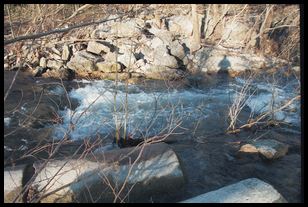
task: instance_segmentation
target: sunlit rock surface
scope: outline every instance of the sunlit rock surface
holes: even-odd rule
[[[182,203],[285,203],[287,202],[273,186],[256,178],[250,178],[231,185],[226,186],[217,190],[206,193],[195,197],[181,202]]]
[[[184,184],[184,178],[178,158],[171,148],[169,148],[167,144],[159,143],[137,148],[125,148],[87,156],[85,159],[77,159],[50,161],[38,175],[33,185],[40,191],[47,184],[47,193],[51,192],[59,188],[60,190],[43,199],[42,202],[113,202],[115,196],[111,188],[113,187],[115,192],[119,192],[124,183],[126,187],[120,195],[123,200],[125,196],[129,191],[129,197],[124,200],[134,202],[149,200],[149,196],[153,193],[157,194],[162,193],[169,193],[176,192],[178,188]],[[34,168],[39,169],[40,164],[36,163]],[[54,179],[49,180],[57,173]],[[7,191],[13,189],[10,186]]]

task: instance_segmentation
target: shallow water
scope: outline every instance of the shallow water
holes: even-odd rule
[[[275,127],[253,130],[243,130],[237,134],[220,133],[219,135],[213,135],[215,131],[226,131],[228,110],[237,91],[239,91],[245,82],[245,78],[239,77],[232,79],[215,77],[213,82],[194,82],[178,87],[168,86],[163,82],[155,81],[151,84],[128,85],[128,128],[130,133],[137,137],[142,133],[146,137],[159,132],[171,123],[175,125],[178,121],[182,121],[178,131],[186,133],[180,135],[175,133],[170,137],[178,141],[168,144],[177,154],[187,181],[183,187],[177,191],[175,195],[159,195],[149,198],[149,202],[176,202],[211,191],[247,178],[256,177],[272,185],[290,202],[300,202],[301,170],[301,153],[300,128],[283,125]],[[79,102],[79,106],[59,111],[64,117],[63,123],[56,125],[50,124],[38,129],[18,127],[18,121],[9,111],[16,107],[16,102],[20,97],[17,89],[24,88],[24,99],[20,106],[20,110],[30,111],[31,100],[35,98],[32,87],[38,83],[44,83],[45,92],[52,97],[65,92],[57,85],[49,84],[55,80],[36,79],[32,80],[22,73],[13,86],[12,95],[6,100],[4,122],[8,134],[16,125],[20,130],[15,133],[6,137],[4,143],[5,165],[12,166],[11,159],[20,158],[18,152],[23,153],[36,146],[38,140],[46,139],[51,142],[50,137],[51,131],[56,139],[60,138],[69,125],[71,116],[76,129],[70,134],[72,139],[78,141],[64,147],[56,158],[61,160],[65,157],[70,157],[82,144],[85,137],[94,136],[98,133],[103,134],[114,133],[114,117],[113,108],[115,88],[114,81],[76,81],[67,83],[70,97],[75,99]],[[288,155],[271,163],[265,162],[259,158],[235,158],[241,144],[258,138],[274,139],[290,146]],[[254,94],[243,109],[244,113],[239,115],[239,121],[245,122],[245,118],[249,117],[250,111],[253,106],[255,115],[268,105],[272,92],[271,82],[264,77],[255,81],[250,90]],[[288,78],[279,80],[274,87],[275,95],[279,100],[275,104],[289,100],[299,94],[297,79]],[[300,102],[296,101],[291,105],[294,109],[284,110],[281,114],[294,126],[300,126]],[[126,90],[125,84],[118,84],[117,108],[119,120],[124,118],[124,110],[121,103],[125,100]],[[101,146],[106,147],[96,149],[108,150],[113,149],[113,145],[109,145],[103,142]],[[5,78],[5,86],[9,85],[11,78]],[[20,160],[17,164],[24,164],[28,160]],[[45,154],[36,155],[35,161]],[[100,95],[95,103],[90,104]],[[36,88],[37,95],[41,91]],[[144,128],[149,128],[148,133]],[[78,116],[81,115],[77,123]]]
[[[113,134],[116,128],[116,123],[123,128],[126,123],[128,133],[134,137],[138,137],[142,136],[146,137],[168,132],[181,122],[181,126],[187,129],[191,129],[199,122],[211,121],[220,116],[219,112],[223,110],[228,111],[228,108],[236,97],[244,84],[246,79],[242,77],[237,77],[234,79],[220,82],[213,85],[194,87],[169,88],[163,87],[149,89],[143,85],[126,85],[122,83],[115,84],[115,82],[106,80],[98,80],[90,82],[81,81],[85,86],[72,90],[69,94],[70,97],[78,100],[79,105],[75,110],[67,109],[59,112],[63,117],[63,123],[56,126],[54,136],[57,138],[62,138],[72,122],[74,125],[74,130],[69,134],[72,139],[76,140],[94,136],[98,134],[104,135]],[[297,95],[298,80],[294,79],[273,83],[262,79],[252,82],[250,93],[252,92],[251,97],[247,99],[246,104],[249,108],[254,116],[267,111],[270,109],[273,97],[274,97],[273,108],[278,108],[284,103]],[[294,101],[290,106],[283,110],[273,114],[273,118],[279,121],[283,121],[295,126],[300,126],[300,101]],[[53,89],[53,92],[61,93],[61,91]]]

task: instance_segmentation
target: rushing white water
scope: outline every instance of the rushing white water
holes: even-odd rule
[[[9,117],[5,117],[4,120],[4,124],[5,126],[9,126],[11,121],[11,118]]]
[[[127,132],[133,135],[147,134],[148,136],[172,129],[182,120],[182,126],[189,128],[197,120],[205,120],[217,115],[217,109],[230,106],[236,90],[241,87],[244,83],[243,79],[238,78],[231,83],[213,88],[201,89],[192,88],[188,89],[174,90],[146,91],[141,86],[129,85],[127,89],[124,84],[119,83],[116,91],[116,87],[112,81],[103,80],[90,82],[85,87],[72,90],[69,94],[69,96],[78,100],[80,105],[73,111],[69,109],[60,112],[63,118],[63,123],[57,126],[55,132],[55,137],[61,138],[71,125],[75,127],[70,133],[71,139],[81,139],[99,134],[105,134],[114,133],[116,123],[123,126],[126,120]],[[261,92],[252,96],[246,103],[253,112],[257,114],[269,109],[268,107],[272,97],[271,88],[263,83],[259,83],[254,86],[260,88]],[[299,123],[299,111],[292,113],[288,111],[283,111],[275,114],[275,119],[297,124]],[[276,100],[274,104],[278,104],[282,101],[296,95],[290,93],[287,89],[276,86],[274,88]],[[299,110],[299,103],[294,103],[290,106]],[[126,102],[126,94],[127,96],[127,105]]]
[[[299,126],[300,122],[300,101],[298,100],[294,101],[288,106],[282,110],[277,110],[297,95],[295,92],[298,85],[297,81],[290,81],[287,85],[282,86],[278,84],[269,83],[264,81],[253,84],[258,89],[256,94],[252,95],[252,96],[246,103],[250,108],[255,115],[268,112],[273,111],[272,115],[275,120],[293,124]]]

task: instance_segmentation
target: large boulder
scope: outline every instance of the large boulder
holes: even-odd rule
[[[223,45],[234,48],[238,48],[245,47],[245,42],[247,38],[247,33],[249,32],[253,25],[249,25],[247,22],[237,21],[232,21],[230,18],[226,23],[224,28],[222,32],[223,36],[222,37],[223,42],[222,45]],[[256,41],[251,41],[250,43],[253,47],[256,43]],[[257,35],[255,31],[253,31],[253,33],[249,35],[255,36]]]
[[[271,185],[256,178],[252,178],[244,180],[237,183],[221,188],[217,190],[206,193],[195,197],[181,202],[182,203],[285,203],[287,202],[279,192]]]
[[[287,63],[286,61],[276,58],[267,58],[263,56],[259,56],[252,54],[245,54],[224,49],[215,48],[207,48],[203,48],[196,52],[195,56],[192,61],[195,63],[196,67],[199,71],[208,72],[231,71],[243,72],[249,70],[257,70],[270,68],[274,66],[283,65]]]
[[[180,58],[178,59],[183,59],[185,56],[185,52],[183,47],[179,42],[178,40],[170,41],[165,41],[162,39],[158,37],[154,37],[149,43],[150,43],[149,46],[154,50],[163,46],[170,50],[170,54],[174,56]]]
[[[177,192],[180,187],[184,184],[184,178],[178,158],[172,149],[166,143],[158,143],[134,148],[126,148],[88,155],[85,159],[55,160],[49,162],[37,176],[32,186],[37,192],[42,192],[41,190],[46,186],[44,194],[50,194],[41,200],[41,202],[113,202],[115,198],[114,192],[118,193],[121,187],[125,184],[122,193],[119,193],[119,197],[127,201],[128,197],[126,196],[129,192],[129,202],[143,202],[148,201],[153,193],[162,195],[166,193],[171,194]],[[19,170],[12,179],[7,180],[7,185],[4,186],[5,195],[12,194],[12,190],[16,190],[13,184],[15,181],[17,186],[21,186],[21,177],[25,176]],[[35,163],[33,167],[37,170],[41,167],[41,163]]]
[[[270,160],[277,159],[287,154],[288,150],[288,145],[287,145],[276,140],[270,139],[261,139],[263,140],[258,140],[254,142],[249,143],[242,146],[241,147],[239,151],[240,154],[247,153],[258,153],[264,158]]]
[[[74,71],[90,72],[94,71],[96,69],[95,64],[100,58],[89,53],[85,51],[80,51],[74,54],[74,55],[71,59],[67,64],[67,66],[71,69],[76,70]]]

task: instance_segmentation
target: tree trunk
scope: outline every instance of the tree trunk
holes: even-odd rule
[[[201,38],[200,40],[201,34],[201,30],[200,30],[198,17],[197,10],[197,4],[193,4],[191,5],[192,13],[193,30],[193,34],[191,40],[191,45],[190,52],[193,53],[199,49],[200,49],[201,45]]]
[[[270,28],[273,16],[273,11],[272,13],[273,7],[274,6],[266,5],[266,11],[264,19],[261,25],[259,34],[260,36],[259,43],[259,47],[263,52],[266,47],[266,44],[267,34],[264,34],[265,30],[269,28]]]

